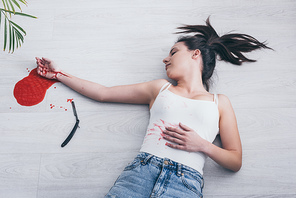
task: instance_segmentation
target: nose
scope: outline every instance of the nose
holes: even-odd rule
[[[169,56],[167,57],[164,59],[163,58],[163,63],[167,64],[169,61]]]

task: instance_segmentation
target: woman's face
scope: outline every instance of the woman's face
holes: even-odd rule
[[[168,56],[163,61],[165,64],[165,68],[167,72],[168,77],[172,79],[176,80],[182,76],[186,75],[187,72],[190,72],[191,68],[190,67],[190,62],[192,59],[193,52],[188,50],[187,46],[182,42],[178,42],[172,47],[170,52]]]

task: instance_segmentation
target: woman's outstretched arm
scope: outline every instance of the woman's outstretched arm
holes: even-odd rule
[[[38,74],[46,78],[55,79],[61,82],[81,94],[98,101],[103,102],[115,102],[126,103],[143,104],[147,104],[152,105],[157,94],[162,85],[167,81],[163,79],[157,80],[141,83],[130,85],[126,85],[110,87],[106,87],[100,84],[85,80],[79,78],[64,72],[52,61],[46,58],[36,58],[37,62],[37,70]]]
[[[178,149],[185,150],[191,152],[202,152],[204,153],[216,162],[225,168],[229,169],[236,172],[239,171],[242,165],[242,148],[235,115],[233,109],[229,100],[226,96],[219,94],[219,106],[220,120],[219,124],[220,134],[222,144],[222,148],[221,148],[202,138],[193,130],[187,126],[186,126],[181,123],[179,128],[168,127],[164,132],[165,135],[164,138],[177,144],[167,143],[167,146]]]

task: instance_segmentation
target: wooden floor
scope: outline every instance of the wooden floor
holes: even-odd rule
[[[183,24],[204,24],[205,19],[210,15],[212,24],[220,34],[232,31],[250,34],[262,41],[266,40],[275,51],[263,50],[249,54],[249,58],[256,58],[258,62],[238,67],[219,61],[214,78],[213,92],[226,94],[232,102],[237,118],[243,146],[243,168],[236,174],[222,168],[208,158],[204,172],[205,181],[204,194],[206,198],[274,197],[296,198],[296,55],[296,1],[290,0],[275,1],[265,0],[256,1],[232,0],[195,1],[191,0],[138,1],[134,0],[124,1],[119,0],[101,1],[81,0],[77,1],[63,0],[40,1],[30,0],[28,7],[24,7],[24,12],[38,16],[37,20],[19,17],[13,17],[27,32],[24,45],[13,54],[0,52],[0,198],[71,198],[76,197],[101,198],[105,195],[127,163],[129,163],[139,151],[149,119],[148,107],[143,105],[105,104],[91,100],[76,93],[60,83],[56,83],[49,89],[43,102],[35,106],[27,107],[18,104],[13,95],[14,84],[28,75],[28,71],[35,68],[35,56],[52,58],[67,72],[80,77],[109,86],[142,82],[166,77],[163,61],[176,39],[175,28]],[[72,111],[64,108],[72,109],[67,99],[75,99],[80,122],[80,127],[71,142],[62,149],[60,145],[69,133],[75,122]],[[3,44],[3,29],[1,29],[1,47]]]

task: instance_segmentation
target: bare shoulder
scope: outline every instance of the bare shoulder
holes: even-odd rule
[[[224,105],[229,105],[230,104],[230,100],[229,99],[226,95],[222,94],[218,94],[219,105],[220,103],[222,107]]]
[[[156,79],[158,80],[154,80],[150,81],[150,83],[156,86],[160,86],[160,87],[164,85],[164,84],[168,82],[168,80],[164,79]]]
[[[151,87],[153,90],[154,94],[156,94],[156,96],[159,92],[162,86],[168,82],[168,80],[164,79],[159,79],[155,80],[149,82],[151,83],[149,83]]]
[[[159,93],[159,92],[163,85],[164,85],[169,81],[165,79],[160,79],[156,80],[150,81],[150,86],[152,89],[152,95],[153,95],[149,103],[149,108],[151,108],[156,98]]]
[[[233,111],[233,107],[232,107],[230,99],[225,95],[223,94],[218,94],[218,100],[219,102],[218,107],[220,114],[220,116],[224,114],[225,113],[230,112],[228,111]]]

